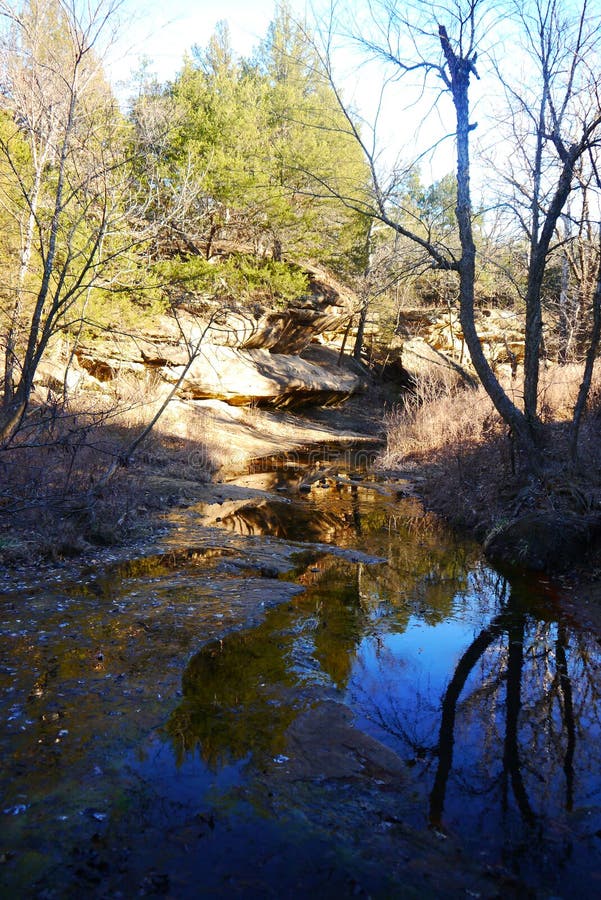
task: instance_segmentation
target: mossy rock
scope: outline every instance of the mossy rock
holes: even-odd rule
[[[566,512],[542,511],[531,511],[513,520],[505,521],[494,528],[485,539],[484,548],[487,558],[494,563],[536,571],[561,571],[579,562],[584,558],[594,536],[600,532],[601,524],[600,518]]]

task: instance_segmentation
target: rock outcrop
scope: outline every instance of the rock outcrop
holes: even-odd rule
[[[216,398],[237,406],[255,403],[278,406],[341,402],[363,387],[363,380],[347,359],[344,368],[335,359],[314,359],[314,348],[323,346],[352,348],[358,309],[357,296],[317,267],[306,266],[310,289],[285,310],[268,309],[258,303],[245,306],[185,298],[173,314],[154,317],[142,333],[100,333],[77,350],[77,366],[71,361],[68,377],[84,388],[113,391],[122,376],[143,380],[149,376],[169,387],[185,372],[179,396],[194,399]],[[386,369],[399,388],[410,385],[425,372],[447,382],[459,380],[470,382],[474,379],[456,308],[439,309],[404,309],[399,312],[395,332],[386,351]],[[496,369],[506,368],[511,375],[523,355],[523,338],[513,312],[489,309],[477,311],[477,325],[485,353]],[[52,390],[60,390],[65,371],[56,359],[41,366],[37,382]],[[375,303],[367,322],[366,345],[377,347],[384,323],[379,321]],[[385,356],[376,352],[374,358],[383,360]],[[191,353],[196,357],[189,366]]]
[[[404,368],[412,375],[419,375],[423,367],[423,361],[444,366],[447,362],[469,372],[471,366],[469,352],[466,347],[457,307],[444,309],[405,309],[398,314],[397,339],[401,349]],[[513,373],[519,363],[523,361],[524,347],[523,323],[513,310],[487,308],[476,310],[475,314],[477,331],[485,354],[492,366],[498,371],[506,370],[509,375]]]
[[[161,375],[167,381],[176,381],[183,375],[180,394],[193,399],[219,399],[237,405],[246,405],[252,402],[265,403],[280,407],[312,402],[324,405],[338,402],[350,396],[361,387],[361,379],[350,371],[323,363],[310,362],[297,356],[274,353],[264,349],[242,349],[204,344],[187,372],[180,366],[162,366]]]
[[[363,378],[348,366],[339,366],[337,353],[302,358],[310,346],[326,332],[330,336],[342,333],[347,326],[352,309],[353,298],[350,292],[315,268],[310,271],[311,291],[284,311],[266,309],[257,304],[250,308],[237,307],[234,303],[222,308],[210,303],[199,303],[197,309],[179,308],[171,315],[156,316],[140,333],[100,333],[78,348],[76,358],[69,363],[69,378],[79,387],[119,392],[119,382],[131,378],[143,383],[152,375],[159,395],[182,379],[178,396],[192,400],[216,399],[237,406],[256,404],[284,407],[313,403],[327,405],[341,402],[363,387]],[[58,361],[59,353],[54,360],[41,366],[38,375],[38,384],[53,391],[60,390],[65,368]]]

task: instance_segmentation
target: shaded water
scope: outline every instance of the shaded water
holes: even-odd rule
[[[0,694],[5,725],[1,736],[0,881],[5,896],[161,896],[487,896],[594,897],[601,891],[601,650],[598,639],[562,616],[557,590],[543,579],[506,579],[483,562],[476,547],[457,538],[422,512],[400,484],[383,486],[350,476],[330,459],[322,470],[288,465],[238,478],[237,482],[273,492],[260,503],[224,502],[218,511],[201,506],[175,513],[163,542],[134,560],[99,560],[77,582],[59,572],[8,587],[0,600]]]

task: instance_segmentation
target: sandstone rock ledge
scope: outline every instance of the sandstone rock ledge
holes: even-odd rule
[[[310,403],[326,405],[343,401],[362,388],[362,379],[347,369],[334,367],[329,361],[314,362],[295,356],[273,353],[263,349],[245,350],[208,344],[202,346],[198,356],[185,374],[180,391],[181,395],[193,399],[218,399],[240,407],[255,402],[281,407]],[[177,382],[184,370],[184,366],[163,366],[161,376],[168,382]]]

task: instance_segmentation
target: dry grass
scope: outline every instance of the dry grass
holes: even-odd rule
[[[6,564],[19,564],[79,555],[91,546],[118,544],[148,528],[148,515],[165,498],[153,498],[147,489],[146,475],[158,472],[164,476],[199,482],[209,481],[212,469],[211,456],[202,440],[202,431],[196,440],[154,430],[140,447],[134,461],[119,466],[105,486],[102,480],[116,459],[124,459],[128,446],[150,419],[162,398],[156,384],[140,384],[131,379],[123,379],[112,385],[112,394],[86,394],[67,404],[49,398],[35,408],[26,425],[10,445],[0,448],[0,560]]]
[[[567,421],[571,419],[583,376],[583,366],[575,363],[563,365],[548,365],[541,371],[540,404],[541,415],[544,421]],[[601,375],[595,373],[589,397],[588,407],[590,412],[599,408],[601,397]]]
[[[576,365],[556,366],[546,367],[541,373],[541,412],[545,425],[541,469],[534,475],[526,460],[516,459],[507,428],[482,388],[471,389],[445,385],[426,376],[418,382],[415,394],[387,415],[387,447],[379,463],[386,468],[401,468],[410,464],[420,481],[420,489],[430,507],[455,524],[469,528],[481,537],[500,518],[511,516],[522,508],[568,509],[577,513],[601,508],[601,449],[601,377],[597,376],[593,383],[586,417],[581,429],[579,448],[581,463],[569,465],[568,426],[582,377],[582,367]],[[517,381],[506,385],[517,405],[521,403],[522,388]]]
[[[387,446],[384,461],[385,465],[397,465],[415,454],[420,456],[462,445],[477,445],[507,430],[483,388],[466,388],[453,379],[445,381],[438,372],[427,373],[419,378],[414,391],[386,416]],[[540,397],[541,418],[546,422],[568,422],[572,414],[582,378],[582,366],[571,364],[563,366],[550,365],[541,370]],[[601,375],[597,375],[593,382],[588,405],[589,419],[594,418],[596,410],[601,409]],[[515,404],[521,406],[523,393],[521,384],[516,380],[503,385]]]
[[[396,466],[415,455],[424,456],[445,448],[465,443],[477,443],[483,440],[498,421],[493,405],[482,388],[473,389],[467,388],[450,393],[433,394],[429,384],[424,394],[418,385],[418,393],[411,398],[410,402],[396,407],[386,416],[387,448],[382,462],[387,466]]]

